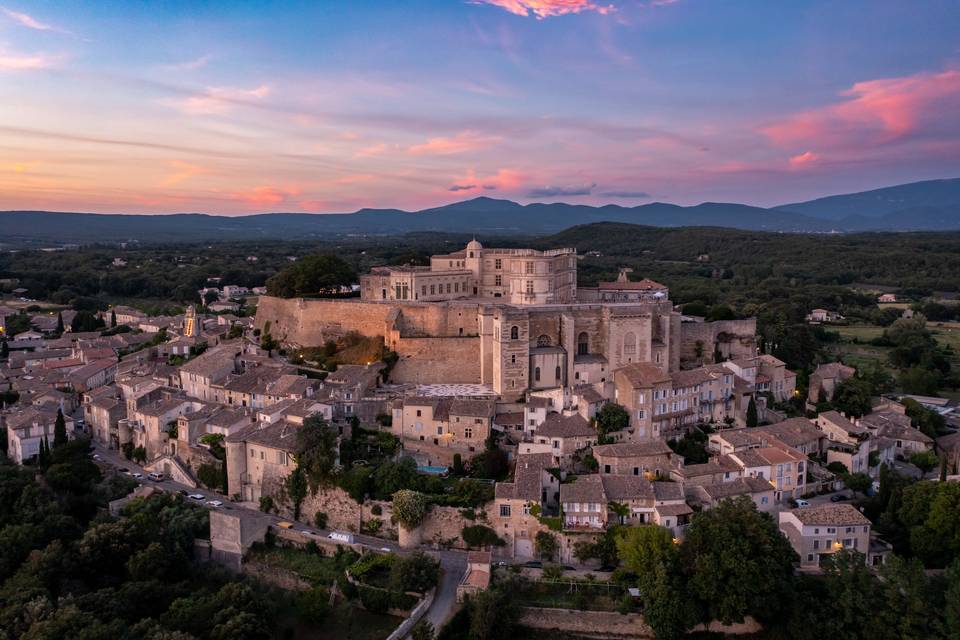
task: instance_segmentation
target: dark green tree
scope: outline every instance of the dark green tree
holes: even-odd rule
[[[57,319],[56,333],[59,335],[63,333],[65,329],[63,320],[62,313],[58,312]]]
[[[302,427],[296,431],[296,439],[294,449],[294,456],[307,481],[311,492],[315,494],[320,485],[327,485],[333,482],[338,452],[337,447],[337,433],[326,421],[322,416],[316,415],[305,419]]]
[[[859,417],[871,412],[871,397],[873,393],[873,389],[868,381],[859,377],[851,377],[840,382],[835,389],[832,401],[835,408],[848,416]]]
[[[748,497],[742,496],[736,499],[722,501],[718,506],[695,515],[686,532],[681,549],[683,565],[687,573],[689,592],[703,604],[703,622],[718,620],[727,623],[743,620],[745,616],[752,615],[762,620],[778,616],[788,601],[796,554],[769,514],[759,512]]]
[[[605,404],[597,413],[595,420],[598,434],[598,441],[604,442],[608,439],[608,434],[626,429],[629,425],[629,414],[625,408],[618,404],[610,402]]]
[[[746,416],[746,427],[756,427],[758,424],[758,413],[755,398],[751,396],[748,406]]]
[[[66,428],[65,419],[61,409],[58,409],[54,427],[54,447],[58,447],[67,443],[68,439]]]
[[[293,507],[293,516],[295,520],[300,518],[301,507],[304,499],[306,498],[308,489],[308,479],[299,463],[285,480],[285,489]]]

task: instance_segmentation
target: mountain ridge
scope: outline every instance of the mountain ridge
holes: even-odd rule
[[[364,208],[352,213],[317,214],[292,212],[259,213],[241,216],[229,216],[192,212],[164,214],[103,214],[78,212],[0,211],[0,244],[17,245],[36,243],[55,243],[218,241],[253,239],[305,239],[335,235],[394,235],[413,232],[511,233],[521,235],[552,234],[573,226],[598,222],[615,222],[660,227],[710,226],[756,231],[815,233],[868,231],[928,231],[960,229],[960,178],[909,183],[865,192],[829,196],[805,202],[768,208],[729,202],[704,202],[691,207],[656,201],[631,207],[614,204],[596,206],[561,202],[521,204],[510,200],[482,196],[416,211],[388,208]]]

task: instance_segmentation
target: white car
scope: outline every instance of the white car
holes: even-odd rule
[[[221,507],[223,505],[222,501],[216,500],[208,500],[205,505],[215,508]]]
[[[382,552],[388,553],[392,553],[391,549],[387,547],[381,547],[380,550]]]
[[[805,500],[796,500],[797,509],[798,508],[802,508],[809,507],[810,505],[809,501]]]
[[[131,474],[132,477],[139,480],[143,478],[143,474],[139,472],[135,472]]]
[[[205,496],[202,494],[195,493],[193,494],[189,494],[188,496],[189,498],[194,500],[201,501],[205,499]]]
[[[102,459],[100,455],[95,453],[92,455],[92,459],[96,461],[100,461]]]

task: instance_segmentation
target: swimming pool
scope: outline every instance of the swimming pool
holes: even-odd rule
[[[448,467],[442,466],[432,466],[422,465],[417,467],[417,471],[421,473],[435,475],[442,475],[448,473]]]

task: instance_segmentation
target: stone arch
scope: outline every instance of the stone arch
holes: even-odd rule
[[[547,347],[551,346],[551,341],[550,337],[544,334],[545,335],[540,335],[537,339],[537,344],[536,342],[537,347]]]
[[[631,331],[625,334],[623,340],[623,352],[625,357],[634,357],[637,353],[637,338],[635,333]]]
[[[515,340],[519,339],[519,327],[515,325],[513,327],[512,325],[510,332],[510,336],[511,340]]]

